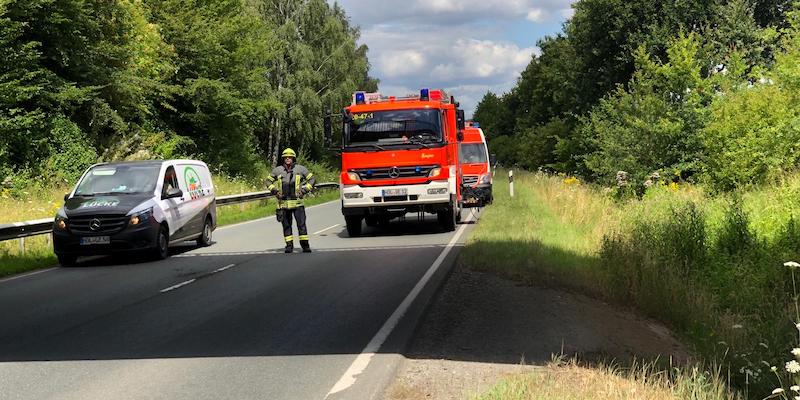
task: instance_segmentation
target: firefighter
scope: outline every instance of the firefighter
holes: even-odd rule
[[[294,248],[294,238],[292,228],[292,215],[297,220],[299,239],[303,252],[307,253],[311,252],[307,230],[304,197],[314,189],[315,177],[304,166],[296,164],[296,152],[290,148],[286,148],[281,155],[283,163],[275,168],[268,178],[269,185],[268,189],[278,200],[277,218],[282,222],[285,242],[285,253],[292,253]]]

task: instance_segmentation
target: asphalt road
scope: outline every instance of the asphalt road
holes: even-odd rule
[[[442,233],[434,218],[419,223],[414,215],[383,230],[365,228],[365,238],[348,238],[337,201],[307,209],[313,254],[282,254],[282,232],[273,217],[216,230],[212,247],[197,249],[189,245],[174,249],[173,258],[159,262],[126,258],[92,260],[77,268],[59,269],[0,281],[0,399],[324,399],[369,399],[381,393],[394,372],[398,356],[426,302],[447,271],[473,224],[460,225],[456,232]]]

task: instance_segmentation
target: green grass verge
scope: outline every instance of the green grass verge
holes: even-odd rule
[[[52,245],[47,235],[26,238],[24,254],[19,248],[19,240],[0,242],[0,277],[31,271],[56,265],[57,261],[52,251]],[[275,214],[276,205],[274,200],[263,200],[236,205],[218,206],[218,227],[266,217]],[[315,193],[306,199],[306,205],[311,206],[339,199],[339,191],[326,189]],[[237,189],[243,192],[254,191],[252,187],[244,186]]]
[[[638,310],[669,325],[706,360],[730,368],[730,384],[755,398],[762,398],[778,385],[777,376],[769,370],[776,365],[780,374],[797,337],[792,306],[792,277],[782,262],[800,259],[800,229],[794,216],[800,208],[800,176],[790,177],[779,184],[725,196],[711,196],[700,187],[684,185],[655,185],[641,199],[615,200],[610,191],[561,177],[517,172],[515,179],[515,198],[508,196],[508,183],[501,179],[495,181],[496,203],[487,208],[460,258],[462,265],[531,284],[554,286],[588,294]]]

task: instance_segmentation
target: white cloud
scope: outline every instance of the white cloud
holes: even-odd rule
[[[381,0],[336,0],[342,5],[353,23],[361,28],[361,42],[369,46],[369,58],[372,65],[371,75],[381,80],[380,89],[383,94],[400,96],[417,92],[422,87],[445,88],[460,101],[468,116],[488,89],[501,94],[513,87],[520,73],[539,50],[534,45],[538,39],[559,29],[561,23],[572,15],[571,4],[576,0]]]
[[[533,22],[543,22],[545,19],[546,13],[543,9],[539,8],[534,8],[529,11],[527,15],[526,19]]]

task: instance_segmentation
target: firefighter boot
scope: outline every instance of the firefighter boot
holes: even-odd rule
[[[312,251],[309,244],[308,240],[301,240],[300,242],[302,249],[303,252],[306,253],[311,253]]]
[[[293,248],[294,250],[293,243],[294,242],[286,242],[286,244],[284,252],[287,253],[293,253]]]

